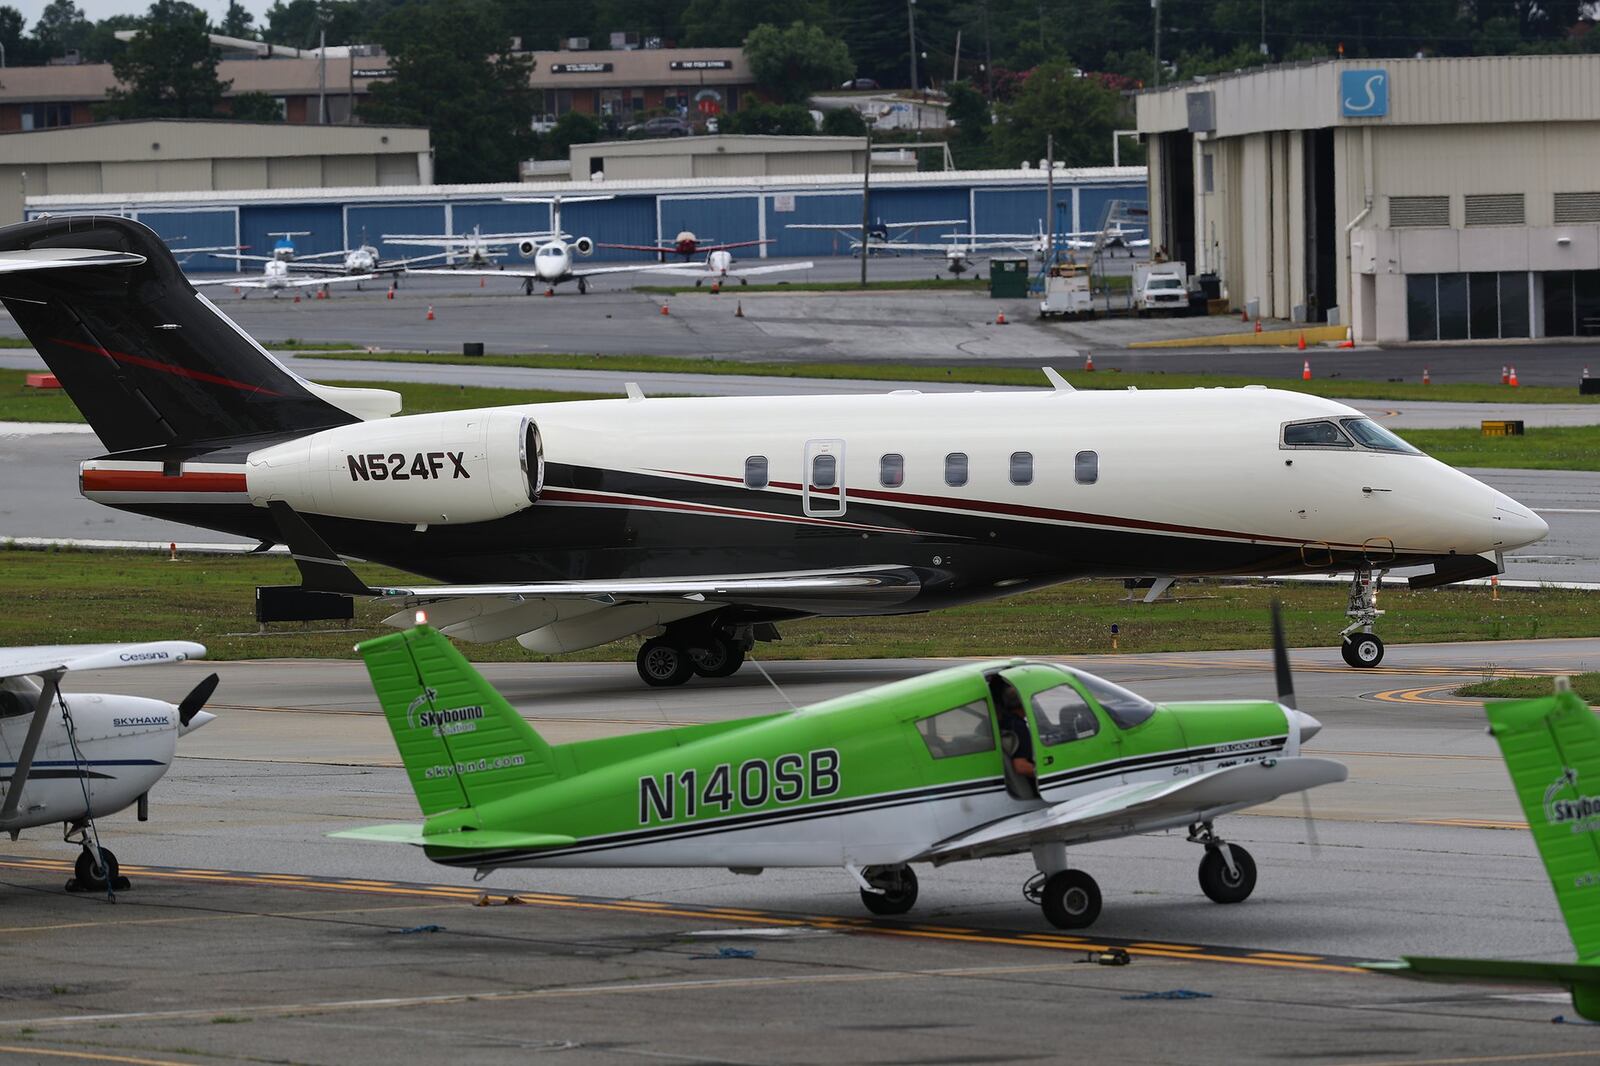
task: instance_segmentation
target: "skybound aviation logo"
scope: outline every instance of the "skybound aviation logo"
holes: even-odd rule
[[[1600,830],[1600,797],[1585,796],[1580,791],[1573,799],[1557,798],[1557,793],[1568,787],[1577,790],[1578,772],[1569,767],[1544,791],[1544,809],[1547,823],[1553,825],[1570,825],[1573,833],[1592,832]]]
[[[408,728],[430,728],[436,736],[447,736],[476,731],[476,722],[485,718],[484,708],[480,705],[439,710],[432,707],[437,695],[437,691],[429,686],[408,705],[407,718]],[[430,709],[422,709],[425,703]]]

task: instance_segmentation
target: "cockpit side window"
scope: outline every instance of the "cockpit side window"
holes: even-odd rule
[[[1407,454],[1422,454],[1419,450],[1388,430],[1368,418],[1361,417],[1343,418],[1342,423],[1345,430],[1363,447],[1382,451]]]
[[[1333,420],[1313,420],[1284,424],[1282,432],[1282,447],[1353,448],[1352,442]]]

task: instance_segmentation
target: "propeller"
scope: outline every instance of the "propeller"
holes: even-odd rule
[[[1316,722],[1297,709],[1283,623],[1281,602],[1275,599],[1270,602],[1271,625],[1273,642],[1273,663],[1278,702],[1285,708],[1290,737],[1285,754],[1299,755],[1306,721]],[[1308,791],[1301,791],[1302,815],[1308,844],[1314,853],[1321,851]]]
[[[202,680],[178,705],[178,714],[180,725],[187,728],[196,714],[200,712],[214,692],[219,682],[219,674],[213,673]]]

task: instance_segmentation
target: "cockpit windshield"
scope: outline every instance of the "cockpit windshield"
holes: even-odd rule
[[[562,251],[558,246],[551,244],[543,247],[539,249],[537,254],[542,257],[557,257],[561,255]]]
[[[1332,420],[1316,420],[1287,424],[1283,430],[1283,445],[1289,447],[1337,447],[1348,448],[1352,447],[1350,440]]]
[[[1145,722],[1154,714],[1155,704],[1139,695],[1097,676],[1081,671],[1065,668],[1074,676],[1119,728],[1130,729]]]
[[[1367,418],[1347,418],[1342,420],[1342,424],[1349,434],[1363,447],[1382,451],[1409,454],[1422,454],[1420,450],[1411,445],[1387,429]]]

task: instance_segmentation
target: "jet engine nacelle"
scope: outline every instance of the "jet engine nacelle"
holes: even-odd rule
[[[532,258],[536,253],[539,245],[533,240],[525,238],[518,243],[518,250],[521,256],[525,258]]]
[[[251,503],[263,507],[277,499],[302,512],[351,519],[415,525],[474,523],[505,517],[531,506],[542,490],[544,467],[542,442],[535,421],[512,408],[415,415],[338,427],[253,452],[247,459],[246,482]]]
[[[591,255],[594,250],[595,245],[592,239],[587,236],[580,236],[573,242],[572,247],[575,252],[580,255],[587,256]]]

